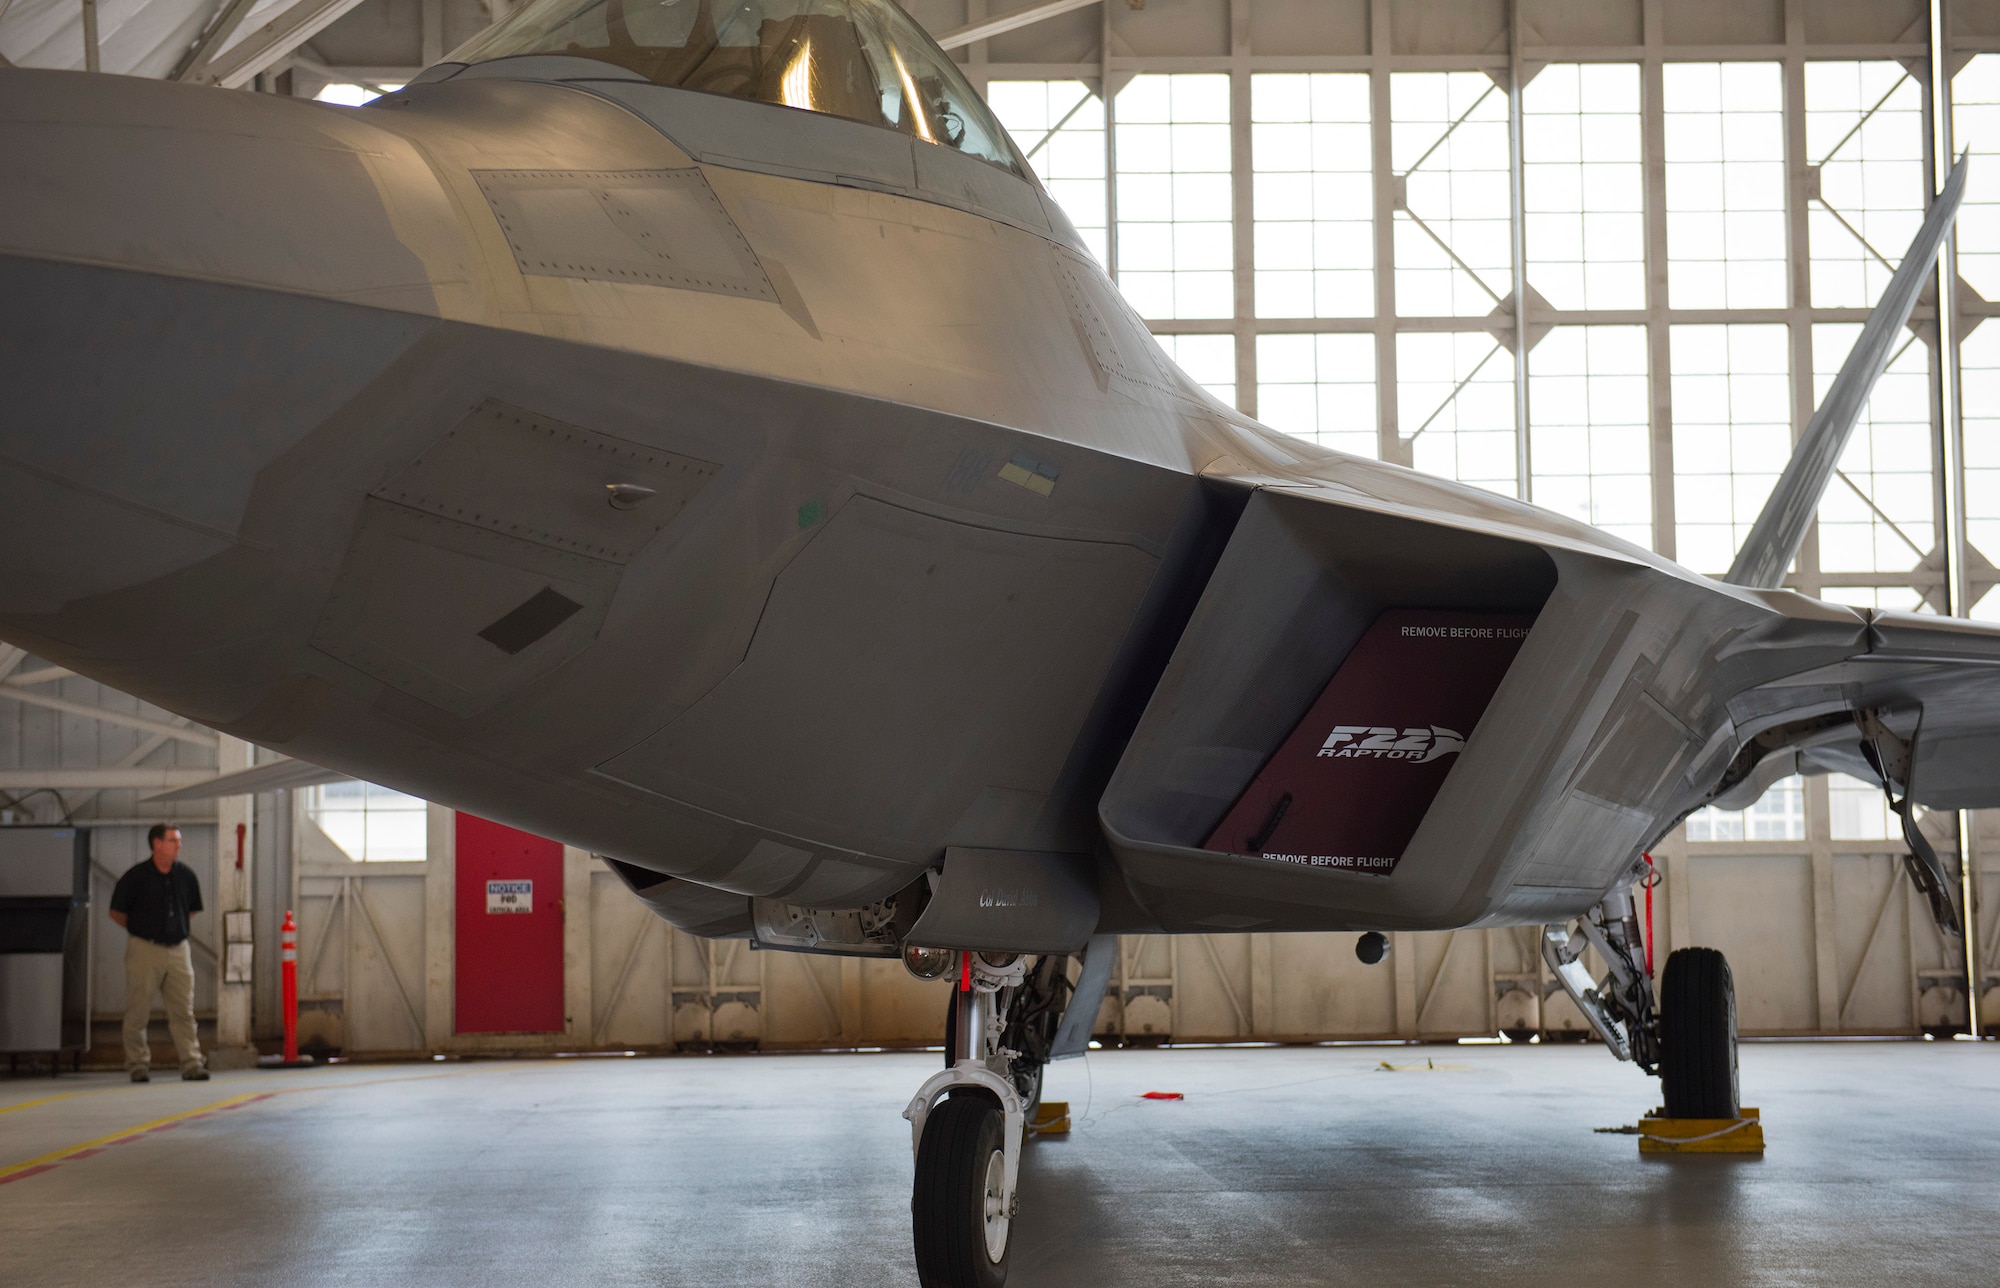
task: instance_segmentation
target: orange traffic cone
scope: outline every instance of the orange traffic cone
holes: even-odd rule
[[[297,1046],[297,930],[292,911],[287,909],[281,931],[281,1007],[284,1032],[282,1056],[260,1058],[259,1065],[268,1068],[293,1068],[310,1066],[315,1062],[311,1056],[300,1057]]]

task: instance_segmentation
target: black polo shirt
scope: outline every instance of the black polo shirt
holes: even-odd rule
[[[115,884],[110,903],[111,910],[127,914],[127,932],[165,946],[175,946],[190,937],[189,917],[203,909],[197,876],[186,866],[178,861],[163,875],[149,857],[126,871]]]

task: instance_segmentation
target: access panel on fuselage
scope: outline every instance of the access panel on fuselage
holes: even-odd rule
[[[1529,632],[1533,616],[1459,611],[1393,609],[1383,612],[1360,638],[1300,723],[1293,729],[1203,844],[1210,851],[1255,855],[1305,866],[1387,874],[1394,869]]]

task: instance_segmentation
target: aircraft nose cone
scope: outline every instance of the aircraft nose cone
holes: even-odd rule
[[[0,495],[0,628],[213,559],[238,541],[258,474],[366,387],[436,321],[422,263],[395,237],[382,196],[356,150],[335,136],[351,127],[335,115],[331,134],[310,105],[122,77],[0,69]]]

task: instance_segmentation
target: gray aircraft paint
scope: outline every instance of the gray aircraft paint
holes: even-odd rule
[[[1924,708],[1912,793],[1940,808],[2000,805],[2000,638],[1990,629],[1722,585],[1596,530],[1500,496],[1284,438],[1219,405],[1174,369],[1040,192],[987,166],[856,123],[665,89],[543,58],[442,70],[365,112],[121,78],[0,70],[0,379],[17,409],[0,427],[0,524],[13,556],[0,589],[0,637],[182,714],[280,751],[605,853],[656,912],[709,934],[746,930],[749,897],[838,908],[883,899],[956,850],[1094,856],[1104,931],[1419,928],[1540,922],[1578,913],[1627,876],[1635,854],[1710,796],[1756,734],[1829,712]],[[1392,876],[1309,869],[1199,850],[1201,840],[1382,606],[1528,608],[1538,622]],[[480,635],[548,590],[578,608],[510,654]],[[1823,771],[1849,753],[1823,733],[1768,758]],[[482,417],[518,416],[521,457],[477,449]],[[601,508],[617,483],[655,490],[630,512]]]

